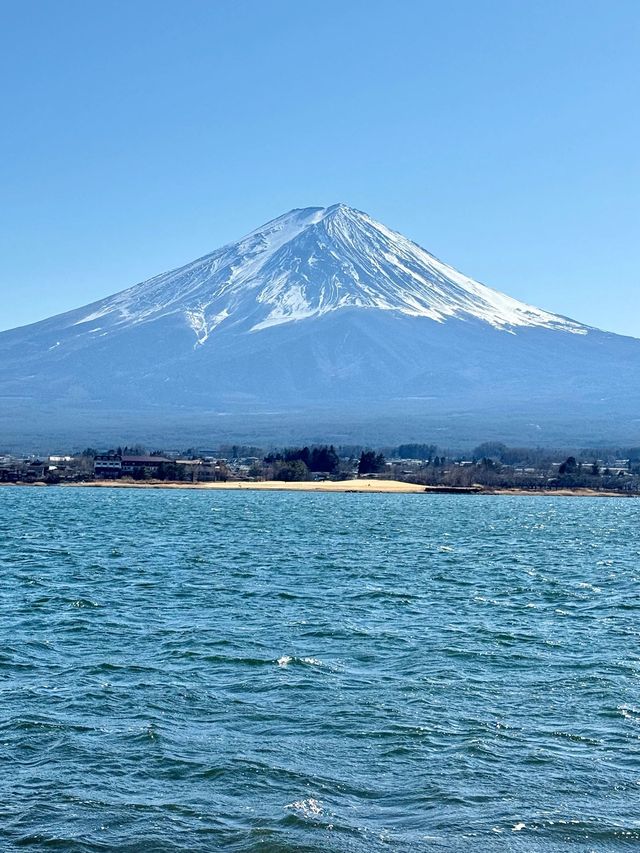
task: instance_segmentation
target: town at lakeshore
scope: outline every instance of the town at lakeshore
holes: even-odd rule
[[[366,479],[366,487],[388,491],[419,491],[509,491],[640,495],[640,447],[620,448],[561,449],[510,447],[498,442],[484,442],[471,452],[457,453],[441,449],[432,444],[410,444],[374,449],[352,446],[315,445],[267,450],[253,446],[225,445],[213,449],[149,450],[139,445],[101,450],[87,448],[80,452],[61,452],[43,457],[0,455],[0,484],[88,485],[93,484],[132,485],[220,485],[270,488],[284,483],[293,487],[351,491]]]

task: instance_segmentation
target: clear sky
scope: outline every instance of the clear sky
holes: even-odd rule
[[[27,323],[89,302],[198,257],[291,208],[347,202],[400,231],[461,271],[527,302],[615,331],[640,336],[640,2],[636,0],[540,0],[459,0],[449,3],[426,0],[250,0],[110,0],[104,4],[79,0],[0,0],[0,329]]]

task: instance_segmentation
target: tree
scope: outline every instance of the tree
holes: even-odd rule
[[[307,446],[300,448],[289,448],[285,449],[283,454],[269,454],[265,459],[265,463],[270,464],[280,460],[287,462],[301,461],[310,471],[317,472],[335,473],[338,470],[340,461],[333,445],[329,446],[324,445],[311,448]]]
[[[310,469],[311,463],[311,452],[308,446],[301,448],[289,448],[284,451],[284,460],[288,462],[299,461],[303,462],[306,467]]]
[[[279,461],[274,467],[274,479],[281,480],[286,482],[297,481],[306,481],[309,477],[309,471],[303,460]]]
[[[484,457],[476,464],[487,471],[499,471],[501,468],[501,464],[494,459],[490,457]]]
[[[339,458],[333,445],[329,446],[314,447],[311,453],[311,457],[309,467],[311,471],[318,472],[326,472],[332,474],[336,472],[339,466]]]
[[[578,464],[576,458],[573,456],[569,456],[559,467],[559,474],[564,475],[573,475],[577,473],[578,469]]]
[[[215,481],[227,482],[230,478],[231,474],[230,470],[224,460],[217,460],[215,467]]]
[[[360,458],[358,469],[358,474],[363,475],[381,472],[385,467],[385,458],[382,453],[376,454],[376,451],[362,451]]]
[[[178,481],[178,467],[175,462],[171,461],[169,462],[162,462],[158,468],[157,478],[166,481]]]

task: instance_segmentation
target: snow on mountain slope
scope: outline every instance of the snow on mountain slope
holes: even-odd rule
[[[296,209],[270,222],[241,239],[176,270],[158,276],[67,316],[79,333],[92,336],[170,316],[178,317],[192,330],[194,347],[205,345],[213,335],[224,329],[256,333],[266,328],[317,317],[348,308],[374,309],[425,318],[440,323],[452,318],[480,320],[502,330],[513,332],[520,327],[537,327],[584,335],[589,327],[520,302],[472,280],[434,257],[416,244],[364,214],[340,203],[328,208]]]

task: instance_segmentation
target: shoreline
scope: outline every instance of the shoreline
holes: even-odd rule
[[[529,490],[515,487],[511,489],[484,489],[479,494],[490,495],[514,495],[518,496],[529,495],[555,496],[564,497],[607,497],[636,498],[640,497],[640,493],[634,492],[627,492],[607,490],[598,490],[586,488],[566,489],[551,489]]]
[[[392,480],[361,479],[340,481],[236,481],[201,483],[149,481],[100,480],[84,482],[64,482],[49,485],[42,482],[28,483],[0,483],[0,486],[51,488],[88,488],[147,489],[212,490],[239,491],[344,493],[375,494],[457,494],[487,496],[544,496],[573,497],[605,497],[638,498],[640,494],[614,491],[600,491],[588,488],[527,490],[516,487],[512,488],[429,486]]]

